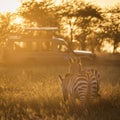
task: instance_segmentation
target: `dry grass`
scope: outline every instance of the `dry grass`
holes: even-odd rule
[[[80,108],[77,110],[75,110],[71,107],[67,106],[64,104],[62,95],[61,90],[60,82],[58,78],[58,74],[60,74],[64,75],[67,71],[67,66],[37,66],[27,67],[23,66],[19,67],[8,67],[0,68],[0,120],[120,120],[120,70],[120,66],[100,66],[102,65],[96,66],[92,65],[92,67],[98,68],[100,72],[101,76],[101,87],[100,91],[101,97],[100,101],[96,104],[90,106],[86,108]]]

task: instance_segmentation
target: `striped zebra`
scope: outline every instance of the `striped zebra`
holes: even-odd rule
[[[82,69],[81,66],[81,61],[79,64],[78,60],[74,60],[76,61],[73,61],[70,67],[70,70],[72,67],[72,71],[71,69],[69,74],[68,72],[65,76],[65,78],[62,78],[60,74],[59,77],[62,82],[62,88],[63,96],[65,101],[70,99],[70,100],[74,105],[77,98],[78,99],[79,99],[81,103],[83,103],[87,104],[93,101],[99,96],[98,91],[99,93],[99,76],[100,78],[98,71],[94,69]]]

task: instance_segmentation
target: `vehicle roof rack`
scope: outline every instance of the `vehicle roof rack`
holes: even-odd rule
[[[43,30],[48,31],[54,31],[58,30],[58,27],[32,27],[30,28],[25,28],[25,30],[29,30],[38,31],[45,31]]]

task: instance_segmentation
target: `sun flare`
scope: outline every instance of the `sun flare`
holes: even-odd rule
[[[0,0],[0,12],[4,13],[9,12],[15,12],[17,9],[21,4],[19,0]]]
[[[16,17],[13,22],[15,24],[22,24],[24,20],[22,17]]]
[[[14,12],[21,6],[21,2],[26,0],[0,0],[0,12],[3,13],[10,12]],[[102,7],[112,6],[118,2],[120,1],[118,0],[116,0],[112,1],[114,0],[109,0],[109,3],[108,0],[96,0],[98,1],[92,0],[83,0],[85,1],[93,3],[98,5]],[[62,2],[66,2],[71,0],[55,0],[56,5],[57,4],[60,4]]]

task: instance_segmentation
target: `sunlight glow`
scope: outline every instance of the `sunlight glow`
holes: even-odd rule
[[[109,41],[104,41],[103,44],[102,51],[105,52],[112,53],[113,51],[113,47],[112,43],[107,42]]]
[[[4,13],[9,12],[15,12],[16,10],[21,4],[19,0],[0,0],[0,12]]]
[[[21,4],[21,2],[30,1],[28,0],[0,0],[0,12],[4,13],[9,12],[14,12],[18,9],[16,8],[19,8]],[[116,3],[120,1],[118,0],[113,0],[115,1],[111,0],[107,1],[109,0],[84,0],[84,1],[99,5],[101,7],[105,7],[112,6],[116,4],[118,4]],[[61,2],[66,2],[71,0],[54,0],[56,4],[61,4]],[[39,0],[35,0],[37,1]]]
[[[89,2],[95,4],[96,4],[101,7],[104,8],[106,8],[111,7],[115,5],[119,2],[120,4],[120,0],[85,0],[83,1]]]
[[[16,17],[16,18],[12,23],[18,24],[22,24],[24,20],[22,17]]]

